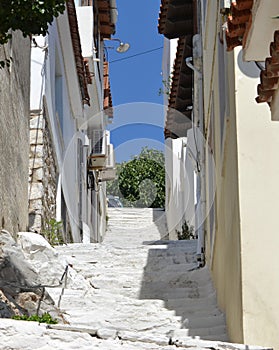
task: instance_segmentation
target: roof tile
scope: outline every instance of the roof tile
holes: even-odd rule
[[[260,79],[260,83],[257,88],[258,95],[256,99],[257,102],[260,103],[264,102],[271,103],[275,92],[278,88],[279,84],[279,29],[274,34],[274,41],[270,45],[270,55],[272,56],[266,58],[265,65],[265,69],[261,71]]]
[[[90,99],[87,87],[87,77],[86,73],[85,64],[82,54],[80,38],[76,13],[75,4],[73,0],[68,0],[66,3],[68,15],[69,24],[70,28],[72,42],[75,59],[76,66],[80,87],[83,103],[90,105]]]
[[[237,0],[232,3],[230,9],[230,15],[228,16],[227,23],[228,27],[227,28],[226,35],[227,47],[227,51],[232,51],[236,46],[245,45],[247,34],[250,28],[251,24],[251,19],[252,17],[251,10],[253,6],[253,0]]]

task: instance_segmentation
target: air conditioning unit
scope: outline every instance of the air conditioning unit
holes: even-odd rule
[[[100,172],[100,180],[102,181],[106,181],[113,180],[116,178],[116,174],[115,161],[113,145],[112,144],[108,144],[107,147],[107,152],[106,165],[105,169]]]
[[[111,169],[115,168],[115,164],[114,149],[112,144],[108,144],[107,147],[107,152],[106,165],[106,169]]]
[[[88,163],[88,168],[94,170],[103,169],[106,167],[107,151],[107,144],[106,131],[104,130],[93,130],[89,135],[90,140],[91,138],[91,152],[89,156]]]
[[[100,173],[100,180],[103,181],[107,181],[114,180],[116,177],[116,169],[111,168],[113,169],[109,169],[101,170]]]

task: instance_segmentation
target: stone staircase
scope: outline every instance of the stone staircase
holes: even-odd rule
[[[176,347],[199,350],[259,350],[264,348],[259,347],[228,343],[224,316],[217,306],[215,293],[207,267],[199,268],[195,258],[196,241],[167,241],[165,216],[162,210],[123,208],[111,208],[108,213],[109,223],[106,237],[102,243],[88,244],[71,244],[53,248],[40,236],[33,233],[20,233],[19,242],[27,263],[31,265],[27,272],[34,271],[40,278],[40,284],[47,285],[45,297],[51,297],[55,304],[48,310],[60,320],[59,324],[49,325],[0,318],[1,349],[25,350],[30,349],[65,349],[136,350],[172,350]],[[58,283],[63,275],[63,284]]]
[[[224,316],[217,306],[215,292],[211,281],[209,272],[206,267],[199,269],[195,258],[196,246],[196,241],[175,241],[161,240],[166,238],[165,218],[163,210],[124,208],[109,208],[109,220],[108,231],[103,243],[99,244],[72,244],[57,248],[60,254],[72,265],[74,270],[82,280],[80,286],[69,285],[64,291],[60,306],[71,326],[88,327],[95,329],[106,329],[117,333],[121,339],[129,334],[135,338],[142,337],[146,339],[165,339],[166,345],[181,341],[197,339],[221,341],[228,341]],[[47,290],[57,303],[61,292],[60,288]]]

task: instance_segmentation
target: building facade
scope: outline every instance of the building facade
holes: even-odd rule
[[[0,159],[1,163],[0,172],[0,227],[9,231],[15,236],[18,231],[25,231],[28,226],[28,165],[29,143],[29,128],[28,124],[29,114],[30,78],[30,39],[24,39],[20,31],[12,32],[12,37],[9,43],[0,47],[0,60],[10,59],[11,65],[0,69],[1,92],[0,95]]]
[[[192,129],[197,128],[203,137],[202,143],[197,137],[197,155],[200,177],[195,190],[196,226],[199,244],[198,255],[210,266],[217,293],[219,304],[226,315],[228,333],[232,342],[245,343],[279,348],[278,335],[279,326],[278,309],[278,299],[279,285],[277,279],[279,260],[276,250],[278,239],[276,218],[279,205],[279,188],[277,178],[279,158],[278,145],[278,21],[279,5],[277,1],[241,0],[235,2],[227,1],[214,2],[200,1],[184,1],[184,15],[182,15],[182,1],[179,12],[174,12],[179,6],[175,3],[162,1],[159,26],[159,31],[166,36],[180,38],[191,36],[190,46],[192,52],[188,54],[183,51],[183,61],[178,72],[174,69],[169,105],[172,108],[172,94],[181,100],[187,96],[187,92],[182,80],[184,64],[192,69],[192,78],[186,85],[192,89]],[[166,134],[166,138],[181,139],[183,135],[175,132]],[[172,130],[176,130],[173,118],[168,115],[165,126],[171,125]],[[177,79],[181,80],[181,90],[177,90]],[[183,127],[184,133],[189,133],[186,123]],[[181,189],[186,183],[180,182]],[[193,170],[186,168],[186,172]]]
[[[41,233],[50,231],[52,223],[61,223],[61,241],[94,242],[102,240],[106,227],[106,205],[105,182],[100,174],[107,169],[108,155],[108,145],[105,128],[109,119],[104,110],[111,107],[111,102],[106,95],[110,96],[107,65],[104,61],[104,50],[103,43],[104,37],[108,38],[115,32],[115,19],[111,17],[111,9],[109,1],[90,4],[77,3],[76,7],[74,1],[68,1],[65,13],[57,18],[50,27],[48,37],[35,37],[32,46],[31,76],[30,157],[29,196],[29,229]],[[96,144],[106,145],[102,154],[98,154],[99,166],[91,167],[89,163],[96,158],[92,153]],[[100,13],[107,18],[101,24]],[[94,130],[97,137],[93,138]],[[114,164],[109,164],[112,169]]]

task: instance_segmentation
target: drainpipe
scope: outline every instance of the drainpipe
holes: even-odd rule
[[[186,65],[193,70],[194,74],[193,119],[196,143],[197,161],[198,165],[197,174],[197,186],[196,191],[197,205],[195,221],[198,239],[197,250],[197,259],[199,262],[199,266],[203,266],[205,259],[204,250],[205,252],[205,241],[204,228],[206,195],[205,186],[205,153],[204,136],[203,99],[203,84],[202,71],[201,36],[197,34],[193,36],[193,57],[187,57],[185,60]]]

